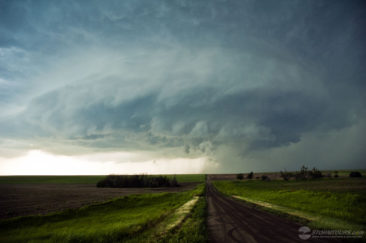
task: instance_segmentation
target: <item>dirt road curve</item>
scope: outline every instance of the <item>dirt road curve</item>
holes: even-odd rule
[[[210,242],[226,243],[233,242],[256,242],[260,243],[271,242],[325,242],[327,241],[315,239],[303,240],[299,238],[299,233],[298,231],[301,225],[290,221],[286,219],[276,215],[256,209],[252,206],[234,199],[225,196],[218,192],[209,181],[207,185],[208,218],[208,224],[209,238]]]

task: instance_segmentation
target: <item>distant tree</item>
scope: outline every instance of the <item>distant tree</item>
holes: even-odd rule
[[[170,185],[175,187],[180,185],[178,183],[176,177],[176,176],[175,174],[174,177],[171,179],[170,184]]]
[[[175,187],[180,185],[177,182],[176,177],[170,178],[166,176],[158,175],[160,176],[136,175],[110,175],[105,178],[101,180],[97,183],[97,187],[117,187],[115,188],[124,187]]]
[[[240,174],[237,174],[236,178],[240,180],[243,180],[244,176],[243,173],[238,173]]]
[[[339,177],[338,172],[339,171],[335,171],[334,174],[334,178],[338,178]]]
[[[351,173],[350,171],[349,177],[362,177],[362,174],[358,171],[352,171]]]
[[[253,177],[254,173],[252,172],[251,172],[247,175],[247,179],[253,179]]]
[[[308,177],[308,173],[309,175],[308,169],[307,167],[303,165],[300,170],[300,171],[295,173],[295,176],[296,180],[306,180]]]
[[[295,175],[294,175],[296,180],[300,180],[315,179],[322,178],[323,176],[322,172],[315,167],[314,166],[312,170],[308,170],[308,168],[307,167],[303,165],[300,170],[300,171],[295,173]]]
[[[285,171],[281,171],[280,174],[280,175],[285,181],[289,181],[292,176],[293,178],[293,174],[289,172],[288,173],[285,169]]]
[[[307,177],[308,173],[308,167],[307,167],[304,165],[303,165],[300,170],[300,174],[301,174],[305,177]]]
[[[321,178],[323,177],[322,172],[315,167],[310,171],[308,173],[310,178],[315,179]]]
[[[261,178],[262,181],[270,181],[270,178],[268,176],[264,175],[262,175]]]

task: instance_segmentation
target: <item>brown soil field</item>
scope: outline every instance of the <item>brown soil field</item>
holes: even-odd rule
[[[15,217],[20,216],[46,214],[72,208],[78,208],[87,205],[108,200],[114,198],[132,194],[154,193],[163,192],[178,192],[193,189],[198,183],[181,183],[181,187],[153,188],[98,188],[92,184],[0,184],[0,219]]]

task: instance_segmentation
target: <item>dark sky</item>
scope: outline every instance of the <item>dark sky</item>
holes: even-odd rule
[[[34,150],[44,151],[54,155],[77,156],[92,156],[96,153],[117,154],[112,160],[122,165],[125,160],[118,157],[118,152],[129,152],[146,156],[153,160],[187,159],[187,167],[199,157],[206,161],[199,171],[206,172],[267,171],[298,168],[304,164],[322,169],[365,168],[365,121],[366,1],[307,0],[269,1],[218,0],[94,1],[0,1],[0,167]]]

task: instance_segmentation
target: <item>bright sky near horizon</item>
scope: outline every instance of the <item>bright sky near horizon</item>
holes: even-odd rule
[[[78,174],[143,173],[187,173],[294,170],[304,164],[322,169],[364,168],[366,138],[365,81],[366,45],[366,1],[320,0],[243,1],[235,0],[179,0],[37,1],[0,1],[0,174]]]
[[[113,155],[103,154],[98,154],[83,156],[68,156],[56,155],[37,150],[32,150],[23,156],[5,160],[0,160],[0,175],[95,175],[118,174],[175,174],[202,173],[208,162],[205,158],[200,158],[190,159],[184,158],[162,159],[143,161],[134,161],[139,156],[133,153],[118,153]],[[119,163],[111,158],[114,157],[124,161]],[[210,164],[211,167],[216,165]]]

